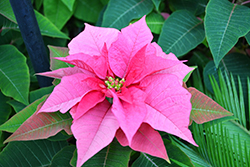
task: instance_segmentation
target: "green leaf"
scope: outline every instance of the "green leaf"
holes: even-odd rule
[[[62,38],[69,39],[69,37],[60,31],[54,24],[41,14],[35,10],[34,10],[38,23],[41,33],[41,34],[46,36]],[[6,26],[5,29],[11,29],[20,31],[19,30],[19,28],[17,29],[17,23],[13,12],[9,2],[8,0],[2,0],[0,3],[0,13],[5,16],[13,22],[16,24],[11,23],[8,28]],[[8,9],[4,9],[8,7],[10,8]]]
[[[158,43],[162,48],[164,52],[168,54],[168,53],[172,52],[173,53],[178,57],[179,57],[185,54],[194,48],[204,40],[205,36],[205,34],[203,26],[203,22],[199,20],[191,13],[185,10],[181,10],[175,12],[171,14],[165,22],[163,26],[162,31],[159,38]]]
[[[187,90],[191,93],[192,97],[191,96],[192,110],[190,115],[190,119],[194,120],[196,123],[201,124],[209,121],[227,116],[229,116],[233,115],[233,114],[229,112],[222,107],[210,98],[201,92],[194,88],[191,87]]]
[[[0,126],[0,130],[1,130],[13,133],[15,131],[20,127],[22,123],[26,121],[36,110],[39,104],[45,100],[46,98],[46,96],[45,96],[40,99],[39,99],[32,103],[21,111],[16,114],[12,117],[6,122]]]
[[[71,159],[76,148],[76,146],[72,145],[71,146],[67,146],[65,147],[61,150],[53,157],[50,167],[71,167],[70,162]]]
[[[1,45],[0,48],[0,56],[1,54],[0,61],[0,88],[3,94],[7,96],[13,97],[16,100],[20,102],[25,104],[29,104],[28,102],[29,84],[30,80],[28,68],[26,63],[26,59],[24,55],[20,52],[12,45]]]
[[[0,89],[0,107],[1,105],[0,110],[0,116],[1,114],[0,121],[0,125],[4,123],[9,117],[11,113],[11,109],[10,105],[6,103],[9,99],[10,101],[10,98],[3,95]]]
[[[70,127],[72,123],[72,119],[69,113],[63,114],[59,112],[47,113],[39,113],[38,115],[36,111],[35,113],[24,122],[9,138],[5,140],[5,142],[25,140],[30,140],[45,139],[51,136],[53,136],[62,130],[65,130],[70,136],[72,133]]]
[[[208,2],[208,0],[177,0],[179,1],[173,0],[169,0],[169,4],[175,9],[173,10],[187,10],[192,13],[196,15],[199,15],[205,12],[206,5]]]
[[[73,11],[73,7],[74,7],[75,0],[61,0],[67,7],[70,11]]]
[[[128,26],[131,20],[140,18],[145,15],[151,12],[154,7],[154,5],[151,0],[128,0],[124,1],[116,0],[110,0],[108,4],[107,8],[104,14],[103,19],[102,26],[105,27],[110,27],[120,29],[124,27]]]
[[[6,102],[9,104],[12,108],[13,106],[14,111],[17,113],[26,107],[26,105],[23,105],[25,104],[19,102],[15,100],[10,100]]]
[[[97,22],[99,15],[103,7],[102,2],[101,4],[100,0],[78,0],[77,3],[76,8],[74,14],[75,17],[81,20],[93,23]]]
[[[147,16],[146,17],[146,22],[151,31],[156,34],[160,34],[160,33],[162,29],[163,24],[165,20],[164,19],[160,14],[152,12],[152,13]]]
[[[234,121],[229,121],[216,124],[212,124],[209,122],[203,125],[192,124],[193,134],[195,141],[199,145],[198,150],[213,166],[249,166],[248,161],[250,157],[249,153],[250,151],[250,133],[240,125]]]
[[[153,2],[155,7],[157,11],[159,11],[159,7],[161,2],[163,1],[161,0],[152,0],[152,2]]]
[[[110,167],[127,167],[129,162],[130,156],[132,150],[128,147],[124,147],[119,144],[117,140],[114,140],[111,144],[104,148],[83,164],[82,167],[91,167],[95,166]],[[71,161],[71,165],[73,166],[77,166],[76,165],[77,158],[76,153],[76,151]]]
[[[183,78],[183,82],[185,82],[186,83],[195,69],[198,67],[196,66],[192,66],[194,67],[189,67],[193,69]]]
[[[35,3],[35,9],[38,10],[40,9],[43,3],[43,0],[36,0]]]
[[[46,87],[41,88],[30,92],[30,96],[29,100],[30,98],[30,103],[32,103],[36,100],[42,98],[44,95],[49,94],[53,91],[54,87],[53,84],[52,86]]]
[[[217,69],[213,61],[210,61],[206,66],[203,73],[204,81],[206,88],[211,92],[213,92],[212,86],[209,79],[209,75],[214,76],[217,82],[218,81],[219,81],[218,73],[219,69],[222,73],[223,74],[227,74],[229,77],[231,72],[233,76],[237,87],[238,83],[237,79],[238,80],[237,76],[240,76],[242,83],[243,91],[247,93],[246,89],[247,85],[246,84],[247,77],[250,76],[250,68],[249,63],[250,65],[250,60],[248,56],[238,53],[231,53],[226,56],[223,59],[220,63]]]
[[[69,10],[67,6],[60,0],[44,0],[43,4],[44,6],[44,13],[45,17],[47,17],[57,28],[61,30],[66,23],[70,18],[72,16],[73,12]]]
[[[188,147],[190,146],[186,145],[180,141],[175,138],[174,137],[171,141],[186,154],[190,158],[192,163],[193,163],[195,167],[211,167],[213,166],[206,161],[204,157],[192,148],[194,146]]]
[[[50,51],[50,63],[51,61],[50,68],[52,70],[56,70],[62,68],[71,67],[74,65],[69,64],[59,60],[53,59],[56,57],[65,57],[69,55],[68,50],[69,52],[69,49],[65,47],[58,47],[52,46],[48,46]]]
[[[0,154],[0,167],[19,167],[21,166],[26,167],[45,166],[49,166],[51,163],[53,157],[61,150],[66,146],[67,146],[67,141],[53,142],[46,140],[37,140],[35,141],[24,141],[12,142],[8,144]]]
[[[215,97],[218,102],[228,110],[231,111],[238,120],[239,123],[246,128],[246,122],[247,122],[246,118],[246,114],[247,110],[244,109],[248,106],[243,103],[247,103],[246,99],[244,102],[244,97],[242,85],[240,77],[238,75],[238,90],[237,88],[234,79],[232,75],[231,74],[229,78],[225,73],[224,75],[219,71],[218,76],[219,74],[219,82],[218,84],[213,75],[210,81],[211,82]],[[249,90],[248,86],[244,88],[247,93],[247,89]],[[247,96],[246,94],[245,98],[245,100]],[[245,82],[247,82],[246,79]]]
[[[17,23],[15,16],[12,10],[12,8],[9,2],[9,0],[1,0],[0,5],[0,14],[6,17],[10,20],[15,23]]]
[[[245,36],[246,39],[249,45],[250,45],[250,32],[248,32]]]
[[[63,33],[48,19],[38,12],[36,10],[35,13],[38,23],[42,36],[43,35],[51,37],[55,37],[60,38],[69,39],[69,37]]]
[[[163,140],[166,147],[169,158],[170,158],[171,164],[169,164],[166,160],[156,157],[143,153],[141,153],[141,154],[137,160],[133,163],[132,167],[142,166],[149,167],[171,167],[175,166],[190,167],[194,166],[191,162],[190,158],[179,148],[171,143],[169,140],[163,139],[165,140]]]
[[[221,60],[231,49],[237,42],[240,37],[245,36],[249,32],[250,28],[250,9],[247,7],[235,4],[232,3],[226,0],[210,0],[208,4],[206,9],[205,24],[206,35],[209,46],[213,56],[216,67],[218,67]]]

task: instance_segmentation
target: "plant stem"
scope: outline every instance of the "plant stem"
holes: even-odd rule
[[[242,1],[241,5],[246,5],[244,4],[250,3],[250,0],[247,1],[243,2]]]
[[[45,72],[45,71],[49,71],[49,63],[48,56],[46,50],[40,31],[31,2],[31,0],[10,0],[10,3],[14,12],[20,31],[30,58],[34,69],[36,73]],[[49,86],[52,84],[52,80],[53,79],[42,76],[37,76],[37,79],[40,87],[44,87]]]

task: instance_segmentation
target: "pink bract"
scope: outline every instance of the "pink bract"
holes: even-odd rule
[[[73,118],[73,124],[71,129],[77,141],[77,147],[78,155],[77,166],[80,166],[103,148],[110,144],[115,136],[122,146],[130,146],[133,150],[144,152],[169,161],[164,144],[160,135],[156,130],[164,131],[177,136],[195,145],[196,145],[188,128],[191,109],[191,105],[190,101],[191,95],[186,89],[182,87],[183,79],[192,69],[187,66],[177,59],[173,53],[165,54],[156,43],[151,43],[153,37],[149,29],[146,24],[145,16],[135,23],[128,26],[119,31],[112,28],[103,28],[85,25],[85,30],[72,40],[69,44],[69,51],[70,55],[64,58],[56,58],[60,60],[75,65],[75,67],[64,68],[50,72],[42,73],[42,75],[61,79],[61,82],[55,88],[40,110],[39,112],[54,112],[60,110],[63,114],[69,110]],[[113,99],[113,104],[109,103],[107,99]]]

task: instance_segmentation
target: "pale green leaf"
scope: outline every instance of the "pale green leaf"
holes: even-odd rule
[[[17,141],[24,140],[24,141],[28,140],[47,139],[47,138],[55,135],[62,130],[65,130],[70,136],[72,133],[70,129],[72,122],[72,118],[69,113],[63,114],[59,112],[55,112],[49,113],[44,112],[37,114],[37,112],[36,112],[25,121],[13,134],[4,141],[4,143],[12,141]]]
[[[54,59],[56,57],[65,57],[69,55],[69,49],[65,47],[64,47],[48,46],[50,51],[50,62],[51,60],[50,69],[53,70],[59,69],[62,68],[71,67],[74,66],[65,62]]]
[[[106,11],[104,13],[102,25],[104,27],[110,27],[120,29],[124,27],[128,26],[131,20],[140,18],[145,15],[151,12],[154,6],[153,2],[150,0],[128,0],[124,1],[116,0],[110,0],[107,7]]]
[[[208,4],[206,9],[205,24],[206,37],[211,51],[213,56],[216,67],[218,67],[221,60],[231,49],[237,42],[240,37],[245,36],[249,32],[250,28],[250,8],[232,3],[227,0],[210,0]]]
[[[51,163],[54,156],[67,145],[66,141],[53,142],[46,140],[37,140],[35,141],[21,141],[23,142],[18,141],[9,143],[0,154],[0,167],[34,167],[49,166]]]
[[[162,48],[164,52],[168,54],[168,53],[172,52],[173,53],[178,57],[179,57],[185,54],[194,48],[198,45],[204,40],[205,36],[205,34],[203,26],[203,22],[198,19],[191,13],[185,10],[180,10],[171,14],[165,22],[163,26],[162,31],[159,38],[158,43]]]
[[[101,4],[100,0],[77,0],[76,8],[74,14],[75,17],[81,20],[93,23],[97,22],[99,15],[103,7],[102,2]]]
[[[16,131],[23,123],[24,122],[36,111],[39,104],[43,102],[46,98],[46,96],[45,96],[40,99],[39,99],[32,103],[28,106],[26,107],[21,111],[16,114],[12,117],[6,122],[0,126],[0,130],[6,131],[8,132],[12,132],[12,133]]]
[[[190,115],[190,119],[194,120],[196,123],[201,124],[212,120],[221,118],[226,116],[230,116],[233,115],[233,114],[229,112],[222,107],[210,98],[201,92],[196,89],[192,87],[189,87],[188,90],[191,94],[192,95],[191,100],[192,106],[192,110]]]
[[[28,99],[29,89],[29,85],[30,79],[29,74],[28,67],[26,63],[26,57],[20,52],[12,45],[1,45],[0,48],[0,56],[1,54],[0,61],[0,88],[3,94],[7,96],[13,97],[16,100],[20,102],[25,104],[29,104]]]
[[[44,13],[45,17],[49,19],[60,31],[66,23],[70,18],[72,16],[73,12],[69,10],[67,6],[60,0],[44,0],[43,5],[44,3]]]

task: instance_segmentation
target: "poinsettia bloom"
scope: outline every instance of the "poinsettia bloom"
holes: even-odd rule
[[[195,145],[196,145],[188,128],[191,105],[190,101],[191,95],[187,90],[182,87],[183,79],[192,69],[185,65],[180,61],[171,53],[166,55],[156,43],[151,43],[153,37],[144,17],[138,21],[124,28],[120,31],[112,28],[106,28],[96,27],[86,24],[85,30],[72,40],[69,44],[69,56],[56,59],[75,65],[75,67],[70,67],[44,73],[43,75],[56,78],[60,78],[61,82],[55,88],[40,110],[39,112],[54,112],[60,110],[63,114],[69,110],[73,118],[73,123],[71,129],[73,134],[77,140],[77,149],[78,155],[77,166],[80,166],[100,150],[110,144],[115,136],[122,146],[130,146],[133,150],[144,152],[154,156],[162,158],[169,161],[164,144],[160,135],[156,130],[163,131],[177,136]],[[112,99],[112,103],[107,101]]]

